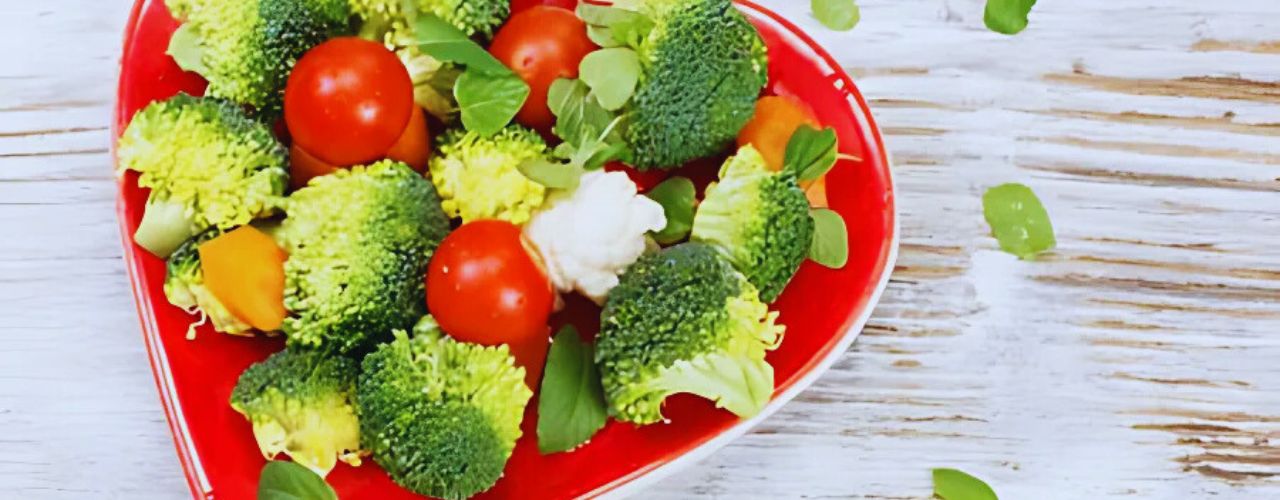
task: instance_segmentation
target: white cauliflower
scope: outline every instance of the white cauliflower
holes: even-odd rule
[[[582,175],[578,189],[571,192],[558,192],[550,196],[543,210],[535,214],[525,228],[526,237],[536,246],[546,265],[548,274],[557,289],[562,292],[576,291],[602,305],[608,292],[618,284],[618,276],[644,253],[650,243],[646,233],[663,229],[666,224],[663,206],[637,192],[636,186],[625,173],[594,171]]]

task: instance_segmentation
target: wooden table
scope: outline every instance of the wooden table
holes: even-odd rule
[[[820,381],[753,433],[657,487],[656,496],[924,498],[930,494],[929,468],[955,466],[986,478],[1007,499],[1134,497],[1159,498],[1280,498],[1280,63],[1280,3],[1275,0],[1042,0],[1026,33],[1009,39],[983,29],[981,0],[863,0],[863,23],[850,33],[829,33],[810,21],[803,0],[764,1],[805,26],[849,67],[874,108],[894,159],[903,235],[900,263],[881,304],[853,349]],[[5,0],[0,9],[0,389],[0,498],[185,498],[187,494],[148,369],[119,248],[107,130],[122,27],[131,0]],[[1041,195],[1058,229],[1059,249],[1039,262],[1021,262],[997,251],[981,216],[980,197],[986,187],[1009,181],[1028,183]]]

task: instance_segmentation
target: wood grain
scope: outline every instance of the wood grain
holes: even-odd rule
[[[825,31],[809,19],[806,1],[763,1],[804,26],[848,67],[871,102],[895,161],[903,234],[901,263],[874,317],[850,352],[813,387],[751,434],[653,489],[651,497],[754,497],[928,498],[930,467],[957,467],[988,479],[1003,498],[1280,498],[1280,238],[1280,4],[1272,0],[1217,2],[1122,0],[1040,2],[1025,33],[1011,39],[982,29],[980,0],[861,0],[863,23],[847,34]],[[107,131],[126,0],[48,0],[0,3],[0,226],[0,377],[0,494],[4,498],[183,498],[187,494],[151,380],[120,256]],[[998,251],[982,220],[979,195],[988,186],[1011,181],[1027,183],[1041,195],[1057,226],[1060,248],[1036,262],[1022,262]]]

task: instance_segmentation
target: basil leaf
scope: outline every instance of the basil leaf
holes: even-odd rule
[[[560,78],[551,83],[548,89],[548,99],[547,104],[552,113],[559,118],[563,118],[565,114],[566,109],[573,105],[574,101],[579,101],[585,97],[589,91],[585,84],[579,80],[573,79]]]
[[[585,443],[600,429],[605,425],[607,416],[600,376],[594,362],[593,347],[582,340],[574,327],[566,326],[555,335],[545,366],[538,405],[538,419],[537,432],[539,449],[542,455],[572,450]]]
[[[414,27],[414,34],[420,50],[424,53],[443,61],[461,64],[473,69],[490,72],[511,74],[510,70],[480,45],[473,41],[464,33],[448,22],[435,15],[424,14],[417,17]]]
[[[1009,35],[1017,34],[1027,27],[1029,14],[1032,8],[1036,4],[1036,0],[987,0],[984,15],[984,23],[989,29],[998,33]]]
[[[530,180],[548,188],[559,189],[576,189],[579,183],[579,179],[583,172],[582,168],[576,168],[572,165],[567,165],[540,159],[523,160],[517,167],[518,171]]]
[[[1039,199],[1029,187],[1021,184],[1009,183],[988,189],[983,197],[984,215],[1002,250],[1024,260],[1056,247],[1056,239],[1052,225],[1046,210]]]
[[[649,191],[646,196],[663,206],[667,224],[663,229],[653,234],[654,239],[659,243],[665,245],[673,244],[682,240],[687,237],[692,227],[694,215],[694,205],[696,198],[696,190],[694,184],[687,178],[678,176],[667,179]]]
[[[184,23],[178,27],[171,37],[166,53],[172,57],[179,67],[185,71],[204,74],[208,71],[202,59],[203,51],[202,40],[195,30],[192,23]]]
[[[257,500],[337,500],[336,492],[318,475],[305,467],[292,462],[284,461],[270,461],[263,467],[260,477],[257,493]]]
[[[833,269],[842,269],[848,262],[848,233],[846,223],[840,215],[832,210],[824,208],[816,208],[809,212],[815,223],[815,231],[809,254],[809,258],[818,264]]]
[[[594,25],[587,25],[587,34],[589,39],[597,45],[603,48],[618,47],[624,45],[615,38],[613,28]]]
[[[934,495],[944,500],[999,500],[992,488],[980,479],[959,470],[946,468],[932,469],[932,475],[934,486]]]
[[[860,20],[860,9],[854,0],[811,0],[811,7],[814,17],[822,24],[831,30],[846,31],[853,29]]]
[[[587,85],[605,110],[614,111],[621,109],[634,94],[640,73],[639,58],[635,51],[628,48],[605,48],[593,52],[584,57],[579,68],[580,79]]]
[[[515,116],[522,107],[530,92],[529,86],[517,76],[511,73],[501,74],[478,71],[470,68],[458,78],[454,88],[454,93],[460,109],[462,121],[467,130],[475,132],[483,136],[491,136],[506,126]]]
[[[831,127],[819,130],[807,125],[801,125],[793,134],[789,140],[784,153],[784,170],[794,171],[801,181],[815,180],[826,174],[835,164],[838,158],[837,149],[838,140],[835,132]]]

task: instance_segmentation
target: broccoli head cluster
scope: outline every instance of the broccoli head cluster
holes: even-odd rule
[[[459,217],[465,222],[483,219],[498,219],[520,224],[528,221],[534,212],[542,206],[546,193],[544,186],[529,179],[517,169],[526,160],[545,159],[549,148],[536,131],[512,124],[489,138],[461,129],[452,129],[442,134],[437,140],[438,154],[433,155],[429,165],[431,177],[443,200],[443,210],[452,217]]]
[[[711,247],[700,243],[685,243],[643,256],[623,274],[620,284],[611,292],[602,314],[602,323],[596,346],[596,357],[611,415],[621,420],[645,425],[662,420],[661,406],[667,396],[678,393],[690,393],[709,399],[743,418],[757,414],[767,403],[773,392],[773,369],[765,360],[765,353],[779,346],[785,328],[775,323],[777,313],[771,312],[759,299],[755,288]]]
[[[691,240],[708,243],[722,253],[760,291],[761,300],[772,303],[785,288],[807,256],[815,233],[815,223],[809,213],[810,205],[793,171],[772,172],[758,151],[748,144],[727,161],[721,169],[719,181],[707,188],[704,201],[699,205],[691,233]]]
[[[230,405],[250,421],[260,449],[267,459],[273,459],[280,453],[287,453],[292,460],[311,469],[323,477],[341,460],[354,465],[361,464],[359,426],[352,402],[358,370],[356,362],[344,357],[330,356],[316,351],[287,349],[247,368],[240,376],[230,398]]]
[[[412,336],[397,330],[394,340],[364,358],[356,399],[362,434],[376,461],[400,485],[416,493],[446,499],[465,499],[490,488],[499,478],[519,436],[525,405],[532,395],[524,380],[524,369],[517,367],[506,346],[488,347],[457,342],[441,334],[429,316],[415,328]]]
[[[284,321],[284,331],[290,343],[346,354],[390,337],[392,330],[409,328],[425,311],[424,273],[435,249],[450,229],[449,221],[440,208],[440,201],[431,183],[402,163],[383,161],[367,167],[356,167],[313,179],[308,186],[293,193],[286,206],[287,214],[278,235],[290,256],[285,264],[285,307],[292,315]]]
[[[351,11],[362,20],[362,36],[384,36],[386,42],[396,46],[413,45],[413,32],[412,19],[421,14],[434,15],[453,25],[467,35],[482,39],[489,39],[510,14],[510,0],[350,0]]]

